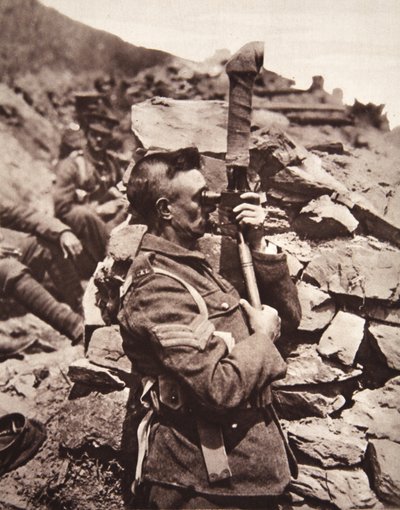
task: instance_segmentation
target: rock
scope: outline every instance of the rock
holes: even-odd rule
[[[368,451],[372,472],[374,489],[381,499],[396,506],[400,506],[400,473],[399,468],[400,448],[400,444],[387,440],[370,440]]]
[[[365,472],[360,469],[355,469],[350,471],[334,469],[326,470],[316,467],[304,465],[299,465],[299,477],[292,482],[291,489],[295,492],[307,497],[316,498],[324,502],[330,502],[338,508],[343,510],[348,509],[382,508],[374,493],[370,488],[368,478]]]
[[[289,272],[292,278],[297,278],[302,270],[303,270],[304,266],[295,256],[289,253],[286,253],[287,257],[287,262],[289,270]]]
[[[335,305],[329,294],[313,286],[302,281],[300,281],[297,285],[298,294],[301,305],[302,315],[301,322],[298,329],[301,331],[316,331],[324,329],[331,321],[335,313]]]
[[[346,187],[329,174],[323,169],[321,159],[316,155],[309,153],[307,158],[302,161],[301,165],[285,167],[268,180],[264,185],[264,190],[272,187],[282,191],[308,196],[309,198],[316,198],[322,195],[330,194],[335,191],[343,194],[347,193]],[[261,174],[261,179],[263,182],[263,177]]]
[[[86,354],[89,361],[99,366],[115,370],[119,372],[123,370],[128,378],[131,373],[131,363],[125,354],[122,345],[122,338],[117,324],[96,329],[91,338]]]
[[[400,307],[388,307],[378,302],[366,302],[363,307],[359,308],[359,313],[364,317],[375,320],[381,321],[387,323],[396,325],[400,325]]]
[[[346,400],[344,396],[339,394],[339,389],[323,388],[322,385],[317,388],[309,388],[305,390],[274,390],[275,404],[280,417],[289,420],[295,420],[312,416],[321,417],[326,417],[339,410],[346,404]]]
[[[339,311],[322,335],[318,345],[318,351],[321,356],[328,358],[337,360],[347,366],[353,366],[355,358],[364,336],[365,319],[353,314],[347,312]]]
[[[352,466],[361,462],[364,457],[367,447],[367,440],[364,433],[355,427],[348,424],[342,420],[338,419],[333,420],[329,418],[309,418],[296,422],[290,422],[288,428],[288,437],[291,446],[315,461],[322,467]]]
[[[94,327],[100,327],[105,325],[104,319],[103,319],[101,311],[97,304],[97,288],[95,283],[93,275],[88,282],[83,295],[82,302],[82,306],[84,313],[85,335],[85,341],[87,341],[90,336],[91,330]]]
[[[153,98],[132,106],[132,130],[145,149],[154,149],[173,150],[194,145],[203,153],[218,155],[226,154],[227,144],[227,124],[228,104],[223,101],[207,101],[179,100],[157,97]]]
[[[120,450],[123,430],[123,425],[126,415],[126,407],[129,391],[126,389],[119,392],[104,395],[99,393],[92,393],[84,399],[78,399],[67,402],[60,410],[58,414],[59,429],[61,434],[60,440],[63,447],[69,450],[74,450],[82,448],[89,445],[98,447],[106,446],[116,451]]]
[[[287,365],[287,373],[285,378],[275,382],[273,387],[281,389],[297,385],[311,384],[311,385],[323,383],[343,382],[358,377],[362,372],[357,369],[340,368],[332,363],[328,364],[323,361],[318,354],[314,345],[301,345],[297,352],[293,353],[286,359]]]
[[[320,249],[320,253],[313,258],[305,270],[303,277],[305,281],[318,285],[322,290],[344,295],[355,296],[363,300],[368,299],[383,300],[394,304],[400,299],[400,284],[397,277],[400,272],[400,251],[378,243],[370,244],[367,240],[359,238],[350,243],[340,244],[335,250],[330,247]]]
[[[307,150],[312,151],[325,152],[329,154],[342,154],[347,153],[344,148],[343,143],[339,142],[329,142],[325,143],[317,144],[306,146]]]
[[[393,197],[389,202],[385,200],[386,206],[384,212],[390,212],[390,216],[386,216],[384,213],[380,213],[367,199],[356,193],[339,193],[335,196],[335,200],[347,206],[351,211],[354,216],[365,228],[368,233],[383,241],[387,241],[395,246],[400,247],[400,227],[398,219],[398,205],[393,201]],[[398,195],[397,189],[393,194]]]
[[[202,155],[201,159],[202,167],[202,172],[206,180],[208,186],[210,190],[219,192],[225,190],[227,187],[227,178],[225,161],[222,159],[215,158],[208,156]]]
[[[3,83],[0,86],[0,108],[7,113],[2,115],[2,120],[6,119],[6,123],[15,128],[20,128],[14,130],[18,138],[22,143],[27,151],[33,156],[37,158],[48,159],[52,156],[56,155],[60,139],[58,132],[47,118],[40,114],[25,101],[22,96],[17,94]]]
[[[71,381],[80,385],[85,385],[88,389],[96,391],[117,391],[121,390],[125,387],[125,383],[109,370],[103,367],[100,367],[83,358],[72,363],[69,368],[68,375]]]
[[[269,111],[265,109],[261,109],[253,108],[252,113],[252,125],[256,128],[267,128],[271,127],[285,129],[290,123],[286,116],[276,112]]]
[[[260,129],[252,133],[250,147],[250,168],[260,176],[261,182],[266,185],[262,188],[268,190],[267,179],[272,177],[279,171],[290,165],[294,165],[301,164],[302,161],[307,158],[308,154],[307,150],[303,147],[298,145],[281,130],[277,129]]]
[[[293,224],[296,231],[305,236],[313,239],[330,238],[349,235],[355,231],[359,223],[344,205],[334,203],[327,194],[322,196],[312,201],[300,211]]]
[[[400,443],[400,376],[389,380],[384,387],[373,390],[366,389],[353,395],[354,405],[349,409],[343,410],[342,416],[345,421],[360,428],[367,430],[369,436],[380,439],[387,439]]]
[[[9,381],[6,387],[9,390],[14,390],[17,394],[25,397],[31,399],[35,398],[36,391],[35,386],[36,378],[33,373],[27,373],[23,374],[18,374]]]
[[[124,225],[122,224],[115,228],[114,228],[110,236],[108,247],[108,255],[115,261],[125,261],[135,256],[141,241],[148,228],[144,225]]]
[[[400,371],[400,328],[376,323],[371,323],[368,329],[375,347],[379,353],[383,356],[388,367]]]

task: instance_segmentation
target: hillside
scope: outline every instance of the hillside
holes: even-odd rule
[[[145,67],[167,62],[171,56],[167,53],[134,46],[123,41],[117,37],[102,31],[93,29],[70,19],[51,8],[45,7],[36,0],[1,0],[0,5],[0,75],[3,81],[9,82],[28,72],[39,74],[44,67],[58,72],[69,71],[75,74],[90,71],[124,74],[132,76]]]

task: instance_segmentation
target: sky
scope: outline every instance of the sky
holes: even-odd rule
[[[322,75],[325,79],[325,89],[330,93],[335,87],[343,90],[345,104],[353,104],[355,98],[364,103],[384,104],[392,128],[400,124],[400,0],[40,0],[43,4],[49,6],[70,17],[93,27],[110,32],[135,45],[162,50],[187,59],[201,61],[211,56],[219,49],[228,49],[233,53],[247,42],[256,40],[265,41],[264,67],[294,80],[298,88],[309,88],[313,75]]]

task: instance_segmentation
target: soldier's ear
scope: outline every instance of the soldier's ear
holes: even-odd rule
[[[169,220],[173,217],[172,216],[170,209],[170,204],[168,199],[164,197],[158,199],[156,203],[156,207],[157,213],[159,218],[161,218],[165,220]]]

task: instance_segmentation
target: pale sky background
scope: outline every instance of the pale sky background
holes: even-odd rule
[[[43,4],[53,7],[64,14],[93,27],[108,31],[135,45],[163,50],[191,60],[200,61],[213,55],[216,50],[226,48],[234,52],[247,42],[255,40],[266,41],[264,67],[294,80],[299,88],[308,88],[313,75],[323,75],[325,79],[325,89],[330,92],[336,87],[343,88],[345,102],[352,105],[355,98],[364,103],[386,104],[386,109],[392,128],[400,124],[400,0],[40,0]]]

